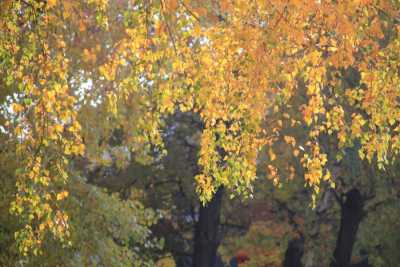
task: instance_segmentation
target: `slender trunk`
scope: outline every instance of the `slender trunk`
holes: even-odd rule
[[[329,267],[346,267],[350,265],[350,263],[353,247],[356,240],[356,236],[358,228],[363,216],[363,209],[364,203],[363,199],[359,190],[355,188],[346,193],[346,197],[345,201],[341,205],[341,219],[339,232],[335,250],[334,251],[333,259]]]
[[[284,257],[283,267],[301,267],[303,266],[301,260],[304,253],[304,239],[302,238],[294,238],[289,242],[288,247],[285,253],[285,259]]]
[[[217,191],[210,202],[205,205],[200,207],[199,218],[195,228],[194,247],[193,263],[192,267],[214,267],[216,262],[217,254],[217,250],[219,245],[219,241],[218,233],[220,221],[220,217],[222,198],[224,189],[221,186]]]

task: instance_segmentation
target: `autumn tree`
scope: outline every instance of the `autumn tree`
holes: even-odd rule
[[[112,49],[110,43],[118,40],[119,31],[113,32],[104,30],[118,22],[118,17],[108,22],[105,17],[106,2],[88,1],[2,1],[0,14],[1,34],[0,48],[1,68],[1,162],[9,162],[1,170],[1,181],[7,194],[2,195],[2,214],[8,214],[8,209],[15,215],[20,215],[17,224],[14,217],[1,217],[2,225],[13,226],[4,230],[6,241],[15,234],[16,244],[9,240],[2,255],[2,264],[15,265],[16,252],[23,256],[33,253],[36,257],[30,264],[46,259],[42,264],[52,265],[69,262],[70,266],[86,264],[94,257],[96,261],[89,263],[110,265],[113,260],[119,264],[151,264],[151,260],[145,258],[145,254],[137,255],[135,250],[145,252],[148,247],[159,244],[150,238],[150,227],[156,219],[151,210],[145,210],[137,201],[123,204],[117,197],[110,197],[96,188],[77,180],[76,156],[83,156],[84,150],[80,121],[86,117],[79,118],[78,111],[84,106],[96,105],[100,94],[93,94],[84,98],[91,76],[100,90],[103,85],[91,71],[97,60],[101,60],[102,52],[107,53],[106,48]],[[127,228],[106,228],[116,221]],[[102,226],[97,224],[105,215],[109,216]],[[84,235],[99,238],[88,243]],[[105,250],[103,254],[91,249],[97,246]],[[95,54],[88,49],[98,42]],[[118,210],[125,210],[126,216],[119,216]],[[53,243],[54,237],[63,243],[59,245]],[[94,195],[89,199],[85,199],[88,193]],[[116,9],[108,9],[111,16]],[[85,224],[93,225],[85,229]],[[97,32],[102,34],[92,35]]]
[[[20,250],[25,254],[41,245],[46,233],[51,233],[62,242],[69,239],[68,217],[61,204],[68,195],[64,185],[69,175],[68,162],[74,157],[83,155],[93,160],[102,161],[100,156],[113,129],[120,127],[124,132],[123,145],[135,153],[138,160],[147,163],[154,161],[151,152],[155,148],[163,155],[162,129],[168,116],[176,112],[192,112],[201,119],[200,147],[197,162],[200,171],[195,178],[200,201],[212,207],[223,191],[249,197],[256,174],[258,158],[273,145],[280,136],[283,121],[273,119],[284,108],[290,108],[287,101],[298,96],[302,88],[306,88],[305,103],[296,112],[302,114],[301,118],[285,118],[293,125],[303,125],[308,133],[302,141],[290,137],[290,142],[305,149],[295,154],[304,169],[306,183],[318,194],[324,181],[336,183],[331,173],[333,163],[320,141],[321,136],[328,135],[336,141],[334,160],[341,161],[347,148],[355,148],[361,158],[382,168],[393,160],[399,151],[398,62],[400,43],[397,32],[399,4],[395,1],[303,1],[299,0],[243,1],[117,1],[113,6],[102,0],[80,1],[2,1],[0,55],[4,62],[1,66],[2,87],[13,96],[4,125],[12,140],[18,140],[16,150],[19,165],[16,197],[11,210],[23,219],[24,225],[17,234]],[[353,70],[361,81],[348,89],[346,73]],[[267,168],[278,185],[277,167],[270,163]]]

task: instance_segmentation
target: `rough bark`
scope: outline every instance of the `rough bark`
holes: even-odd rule
[[[217,256],[217,250],[220,242],[218,233],[219,229],[220,221],[221,206],[224,189],[221,186],[217,191],[211,201],[204,206],[200,206],[199,218],[195,228],[194,246],[193,263],[193,267],[214,267],[216,262]]]
[[[361,194],[356,188],[349,191],[346,195],[345,201],[341,205],[341,219],[339,232],[335,250],[334,251],[333,259],[329,267],[345,267],[350,266],[351,257],[358,229],[363,216],[364,201]]]

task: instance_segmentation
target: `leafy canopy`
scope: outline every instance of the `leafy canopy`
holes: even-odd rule
[[[334,181],[330,174],[327,153],[320,144],[320,136],[330,135],[335,138],[338,151],[336,158],[340,161],[345,148],[360,142],[359,156],[384,167],[399,150],[399,77],[398,68],[400,51],[398,1],[385,0],[331,1],[274,0],[266,1],[225,0],[217,1],[162,0],[158,1],[136,1],[122,0],[109,3],[105,0],[39,1],[32,0],[16,1],[1,1],[0,16],[1,100],[8,96],[3,113],[5,119],[4,130],[17,144],[16,152],[20,165],[17,171],[17,194],[10,210],[23,218],[24,226],[16,235],[22,254],[40,246],[45,234],[49,232],[62,241],[69,239],[68,217],[63,208],[63,201],[69,194],[64,185],[70,174],[69,162],[76,156],[84,156],[98,161],[113,128],[121,128],[124,133],[123,143],[144,162],[152,160],[152,150],[163,155],[162,138],[165,117],[175,112],[197,113],[202,123],[198,161],[201,171],[196,177],[197,190],[203,203],[210,200],[219,187],[223,186],[239,194],[248,195],[256,175],[257,159],[262,151],[266,151],[273,162],[266,167],[275,181],[279,182],[272,145],[283,138],[290,145],[306,171],[305,178],[317,193],[322,180]],[[283,125],[302,125],[307,131],[307,139],[301,140],[280,133]],[[284,113],[283,119],[275,120],[275,115],[293,107],[287,104],[291,98],[305,98],[300,110]],[[351,70],[360,76],[357,82],[348,82],[346,74]],[[301,112],[301,117],[288,115]]]

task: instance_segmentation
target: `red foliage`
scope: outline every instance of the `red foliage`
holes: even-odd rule
[[[242,250],[241,250],[236,253],[236,258],[238,263],[243,263],[249,260],[250,260],[250,259],[247,252]]]

